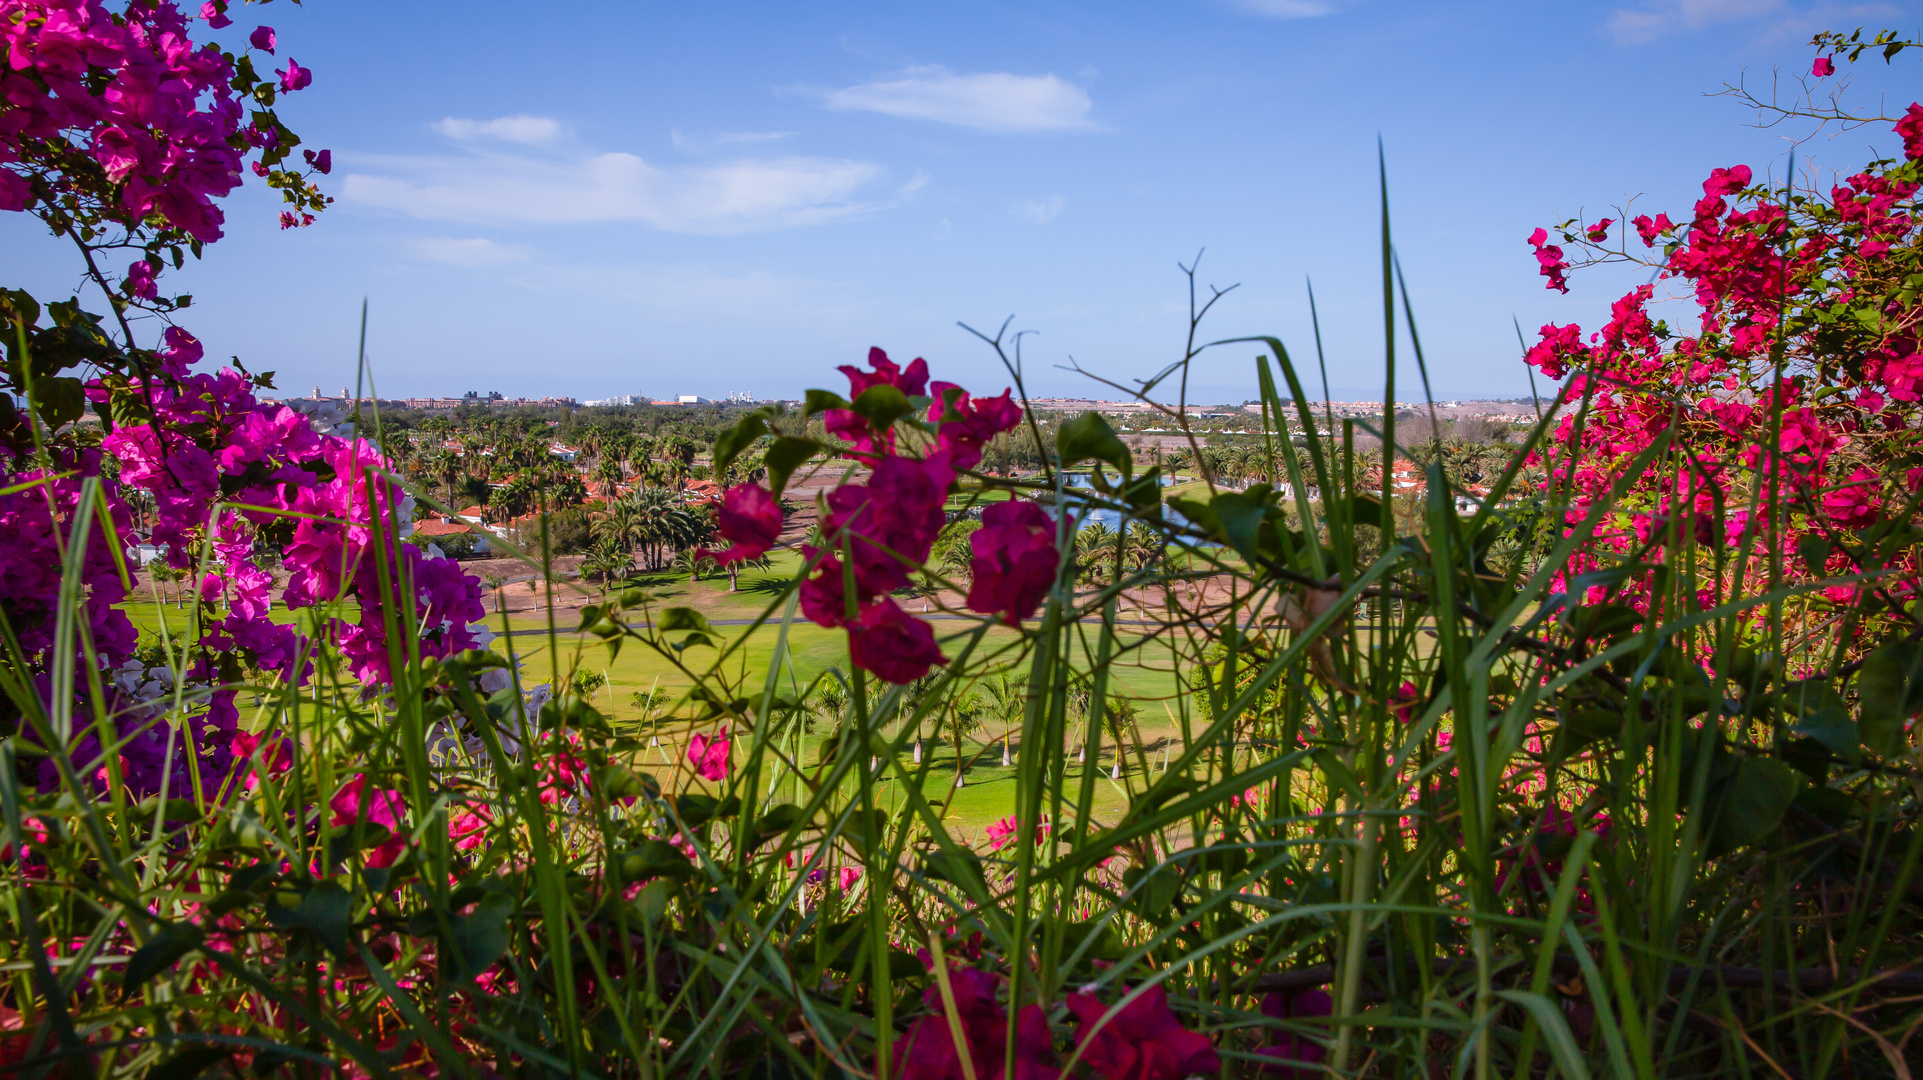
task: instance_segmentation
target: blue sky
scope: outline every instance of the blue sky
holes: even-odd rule
[[[878,344],[900,358],[927,356],[937,375],[993,391],[1006,383],[990,353],[955,324],[1023,328],[1031,393],[1103,394],[1066,362],[1126,382],[1180,355],[1186,288],[1176,265],[1205,248],[1200,281],[1240,287],[1218,306],[1208,336],[1272,333],[1313,363],[1304,279],[1314,278],[1335,397],[1380,393],[1382,378],[1375,143],[1386,145],[1397,242],[1439,397],[1526,393],[1511,320],[1596,323],[1631,279],[1601,271],[1578,276],[1570,297],[1544,291],[1524,239],[1532,228],[1623,203],[1682,216],[1710,168],[1744,162],[1781,175],[1788,143],[1732,101],[1705,95],[1738,78],[1758,88],[1808,69],[1815,29],[1916,25],[1919,3],[1813,4],[1784,0],[1660,0],[1551,4],[1358,0],[1165,0],[1149,3],[385,3],[318,0],[235,9],[234,41],[263,21],[315,79],[281,109],[309,147],[334,150],[333,209],[309,230],[279,231],[271,194],[255,181],[228,201],[229,236],[175,280],[198,298],[183,320],[219,359],[234,354],[294,392],[351,382],[360,300],[371,303],[369,350],[381,394],[783,394],[841,382],[833,370]],[[71,257],[16,219],[0,225],[16,278],[46,297],[74,287]],[[1864,62],[1846,99],[1870,111],[1923,97],[1918,66]],[[1253,395],[1252,347],[1233,346],[1202,360],[1191,396],[1208,403]],[[1799,151],[1842,168],[1900,144],[1880,126]]]

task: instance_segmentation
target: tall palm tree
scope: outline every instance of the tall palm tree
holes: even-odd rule
[[[1028,687],[1026,681],[1018,677],[1011,677],[1006,669],[979,682],[983,713],[1001,722],[1003,727],[1002,738],[1002,766],[1012,765],[1013,757],[1010,743],[1011,725],[1018,726],[1025,712]]]
[[[1074,541],[1078,569],[1084,580],[1099,582],[1104,580],[1105,572],[1113,558],[1115,531],[1100,521],[1090,521],[1078,528]]]
[[[1125,549],[1128,557],[1138,570],[1158,564],[1164,556],[1166,548],[1164,537],[1148,524],[1140,520],[1129,523],[1125,543]]]

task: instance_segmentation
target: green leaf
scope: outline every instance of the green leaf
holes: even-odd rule
[[[851,407],[844,398],[830,391],[815,389],[806,390],[804,412],[805,417],[811,417],[828,410],[846,410]]]
[[[132,993],[157,975],[171,967],[201,944],[205,936],[204,931],[191,921],[166,924],[143,946],[134,952],[122,972],[123,993]]]
[[[772,409],[764,407],[750,412],[718,436],[714,444],[712,474],[717,478],[724,476],[728,468],[739,455],[761,437],[769,433],[768,419],[773,413]]]
[[[57,429],[80,419],[84,412],[86,404],[82,380],[72,377],[43,378],[35,379],[33,387],[33,399],[35,410],[49,428]]]
[[[353,897],[339,883],[329,880],[320,882],[303,893],[288,889],[277,891],[266,906],[267,919],[271,924],[285,928],[303,930],[311,934],[338,957],[345,959],[348,954],[348,935]]]
[[[1917,710],[1917,699],[1923,680],[1919,678],[1919,661],[1923,661],[1923,651],[1908,643],[1898,643],[1873,652],[1857,674],[1855,686],[1860,704],[1858,724],[1863,745],[1881,756],[1889,757],[1901,752],[1905,723]]]
[[[474,981],[506,951],[511,941],[508,923],[514,909],[513,899],[501,893],[490,893],[478,902],[473,911],[451,920],[455,981],[463,983]]]
[[[618,865],[621,878],[625,881],[637,881],[657,877],[689,876],[694,872],[694,866],[683,852],[672,844],[661,840],[648,840],[620,857]]]
[[[721,801],[712,796],[696,793],[687,793],[676,797],[675,809],[684,824],[692,828],[706,823],[711,820],[729,817],[738,812],[741,804],[737,797],[731,796]]]
[[[1797,794],[1801,781],[1796,772],[1787,764],[1771,758],[1744,757],[1739,760],[1731,777],[1716,793],[1715,823],[1706,853],[1712,857],[1728,853],[1760,841],[1776,828]]]
[[[213,1066],[225,1061],[238,1051],[238,1047],[224,1045],[197,1044],[183,1047],[158,1064],[146,1075],[149,1080],[195,1080]]]
[[[754,847],[783,835],[804,817],[802,807],[792,804],[780,804],[770,809],[754,822]]]
[[[1859,734],[1858,723],[1850,719],[1842,698],[1827,679],[1818,678],[1793,682],[1785,686],[1781,692],[1786,710],[1797,719],[1790,729],[1792,733],[1815,740],[1837,757],[1846,760],[1854,760],[1857,755]]]
[[[698,611],[690,607],[672,607],[665,610],[657,627],[663,634],[690,630],[688,636],[672,646],[679,650],[697,644],[715,646],[718,636],[708,619]]]
[[[1105,418],[1097,412],[1088,411],[1060,425],[1057,435],[1057,453],[1061,469],[1070,469],[1083,461],[1099,461],[1111,465],[1125,477],[1132,476],[1132,456],[1127,446],[1118,438]]]
[[[1244,493],[1228,492],[1219,495],[1210,502],[1220,529],[1218,537],[1251,563],[1258,561],[1262,554],[1259,534],[1270,507]]]
[[[928,853],[923,860],[928,876],[962,885],[973,885],[980,889],[986,889],[982,858],[972,850],[963,848],[953,852],[938,850]]]
[[[814,440],[780,435],[764,455],[764,463],[768,471],[770,489],[777,499],[795,470],[824,448]]]
[[[1497,990],[1499,996],[1526,1009],[1543,1035],[1560,1072],[1568,1080],[1589,1080],[1589,1073],[1582,1053],[1559,1008],[1545,996],[1525,991]]]
[[[898,420],[916,411],[916,407],[900,389],[892,384],[883,383],[871,386],[862,392],[851,404],[852,410],[868,422],[871,428],[879,433],[888,431]]]

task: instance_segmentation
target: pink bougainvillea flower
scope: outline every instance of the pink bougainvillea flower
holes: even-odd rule
[[[931,403],[927,418],[930,423],[938,425],[939,446],[949,453],[952,467],[959,471],[972,469],[980,462],[983,446],[997,435],[1013,429],[1021,421],[1021,407],[1012,401],[1012,388],[993,398],[971,398],[967,392],[954,384],[938,381],[931,384],[930,391],[935,400]]]
[[[157,288],[155,270],[147,261],[141,260],[133,263],[129,266],[126,276],[127,291],[133,296],[146,299],[154,299],[157,295]]]
[[[1823,508],[1838,524],[1851,529],[1860,528],[1875,523],[1881,501],[1877,486],[1878,474],[1867,468],[1859,467],[1848,477],[1848,483],[1824,494],[1822,498]]]
[[[303,68],[290,56],[287,68],[283,70],[276,69],[276,74],[280,75],[280,84],[283,92],[292,92],[303,89],[312,84],[312,70]]]
[[[1165,989],[1158,983],[1109,1017],[1109,1008],[1091,994],[1074,993],[1066,996],[1066,1005],[1079,1021],[1078,1043],[1084,1061],[1101,1080],[1184,1080],[1198,1073],[1218,1073],[1222,1063],[1207,1036],[1185,1029],[1169,1008]]]
[[[329,801],[334,813],[330,824],[337,829],[345,829],[363,823],[384,827],[394,835],[368,851],[365,863],[370,867],[384,867],[393,865],[405,850],[404,821],[406,802],[400,790],[367,787],[365,775],[356,775]]]
[[[1906,157],[1910,160],[1923,159],[1923,104],[1912,103],[1895,126],[1893,130],[1903,138]]]
[[[262,25],[257,27],[250,36],[249,41],[253,48],[272,54],[275,50],[276,36],[274,29],[269,26]]]
[[[1536,228],[1527,240],[1535,250],[1541,275],[1548,279],[1546,288],[1553,288],[1567,294],[1566,273],[1568,265],[1563,259],[1563,251],[1559,246],[1548,244],[1548,232],[1542,228]]]
[[[1043,509],[1031,502],[1007,500],[984,509],[981,527],[970,536],[972,579],[966,601],[968,609],[984,614],[999,614],[1003,622],[1012,627],[1034,614],[1056,578],[1061,557],[1055,543],[1056,524]]]
[[[1262,1070],[1264,1074],[1304,1080],[1321,1075],[1321,1070],[1312,1067],[1324,1060],[1327,1051],[1320,1043],[1292,1031],[1275,1033],[1275,1042],[1256,1050],[1260,1054],[1275,1059],[1273,1063],[1265,1064]],[[1299,1020],[1332,1016],[1332,998],[1324,991],[1316,989],[1289,995],[1274,993],[1265,996],[1261,1009],[1263,1014],[1277,1020]]]
[[[1412,682],[1405,680],[1397,690],[1393,702],[1397,719],[1404,724],[1415,720],[1416,707],[1421,701],[1420,689]]]
[[[869,354],[870,372],[847,364],[839,368],[850,381],[849,400],[854,400],[867,390],[878,385],[894,386],[907,396],[918,396],[926,393],[928,372],[926,360],[917,358],[904,370],[888,358],[883,350],[871,347]],[[856,454],[888,453],[893,451],[893,431],[875,432],[866,419],[851,410],[831,409],[823,414],[825,427],[831,435],[853,444]]]
[[[1714,168],[1702,187],[1706,196],[1723,196],[1736,194],[1748,186],[1752,178],[1752,170],[1746,165],[1741,164],[1728,168]]]
[[[1631,221],[1645,246],[1653,246],[1662,233],[1674,227],[1666,213],[1660,213],[1653,218],[1647,215],[1640,215]]]
[[[232,21],[224,13],[224,5],[216,0],[209,0],[200,7],[200,17],[207,22],[211,29],[220,29],[232,25]]]
[[[926,621],[909,616],[890,598],[885,597],[864,609],[858,622],[849,628],[849,649],[852,663],[888,682],[901,685],[922,677],[933,667],[946,664],[948,660],[936,644],[932,628]]]
[[[987,826],[985,831],[990,843],[991,849],[998,850],[1006,844],[1016,831],[1017,825],[1015,816],[1011,815],[1005,818],[992,822]]]
[[[1587,228],[1586,235],[1590,241],[1600,243],[1607,240],[1609,227],[1614,223],[1614,219],[1602,218]]]
[[[310,150],[303,151],[304,158],[311,167],[323,174],[331,174],[331,149],[324,149],[317,152]]]
[[[779,536],[782,523],[782,513],[779,503],[768,489],[754,483],[734,485],[725,491],[717,515],[717,531],[733,545],[722,552],[701,551],[724,566],[763,555]]]
[[[1007,1027],[1005,1011],[996,999],[996,977],[976,969],[959,967],[947,972],[955,1019],[962,1032],[962,1048],[955,1045],[947,1005],[933,976],[922,997],[928,1012],[918,1019],[904,1040],[899,1060],[902,1080],[962,1080],[971,1073],[979,1080],[1054,1080],[1060,1073],[1053,1060],[1053,1039],[1043,1010],[1037,1005],[1024,1006],[1016,1015],[1016,1071],[1008,1073],[1004,1070]],[[968,1054],[968,1066],[963,1065],[962,1052]]]
[[[862,867],[852,866],[843,866],[837,870],[837,883],[840,890],[846,892],[859,882],[863,875]]]
[[[727,778],[731,745],[729,734],[722,732],[711,737],[704,734],[697,734],[691,739],[688,755],[699,776],[706,780],[717,782]]]
[[[1824,56],[1816,58],[1811,69],[1811,75],[1818,78],[1832,76],[1836,70],[1831,57]]]

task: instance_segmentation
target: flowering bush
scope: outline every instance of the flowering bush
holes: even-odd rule
[[[1559,398],[1568,405],[1541,460],[1573,523],[1604,500],[1615,508],[1597,536],[1570,564],[1571,580],[1621,558],[1674,561],[1675,543],[1709,545],[1719,556],[1698,565],[1702,608],[1777,584],[1834,581],[1801,619],[1811,631],[1824,626],[1864,641],[1914,603],[1923,566],[1908,537],[1923,487],[1923,457],[1910,434],[1923,420],[1923,348],[1914,280],[1923,265],[1914,197],[1923,178],[1923,105],[1912,104],[1895,126],[1905,157],[1875,162],[1823,192],[1761,186],[1746,164],[1713,169],[1688,217],[1639,214],[1633,220],[1639,244],[1606,245],[1609,220],[1562,225],[1563,240],[1587,253],[1586,262],[1635,260],[1656,269],[1657,280],[1619,298],[1603,326],[1585,336],[1577,325],[1546,325],[1525,359],[1544,374],[1565,379]],[[1693,321],[1658,317],[1658,288],[1674,284],[1694,307]],[[1540,228],[1530,240],[1556,288],[1570,266]],[[1666,438],[1677,463],[1671,471],[1630,469],[1630,461]],[[1651,577],[1633,574],[1631,594],[1647,598]],[[1622,498],[1610,493],[1625,474],[1635,479]],[[1592,601],[1610,591],[1593,584]]]

